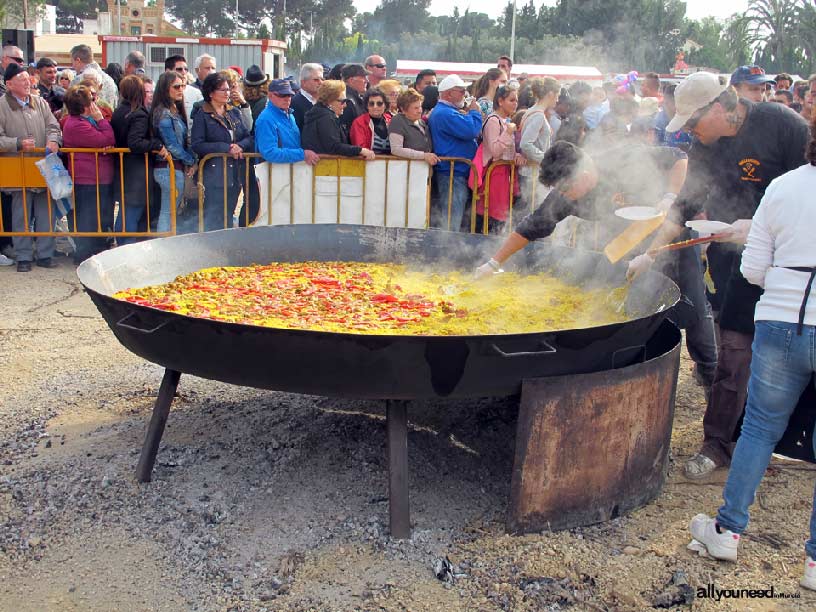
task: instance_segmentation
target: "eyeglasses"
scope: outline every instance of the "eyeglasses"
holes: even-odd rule
[[[348,99],[346,98],[342,98],[344,99],[339,99],[337,100],[340,104],[344,106],[348,103]]]
[[[371,107],[383,107],[385,102],[381,101],[373,101],[373,100],[368,102],[368,106]]]
[[[187,86],[184,84],[173,84],[171,87],[176,90],[180,90]]]
[[[369,66],[378,68],[383,69],[387,67],[387,64],[382,63],[379,63],[375,64],[369,64]]]
[[[290,98],[294,95],[293,94],[289,94],[272,92],[272,95],[279,98]]]
[[[189,72],[189,71],[188,67],[184,66],[186,67],[176,67],[174,70],[179,73],[185,73]]]
[[[24,62],[24,58],[22,57],[10,56],[6,56],[10,59],[14,61],[19,64],[23,64]]]
[[[713,102],[699,109],[692,114],[685,124],[683,129],[690,132],[694,129],[713,104]]]

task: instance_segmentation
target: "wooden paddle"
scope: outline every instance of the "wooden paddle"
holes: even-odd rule
[[[668,244],[663,246],[648,250],[647,252],[650,256],[654,257],[663,252],[677,250],[701,244],[712,242],[724,237],[728,234],[714,234],[707,236]]]

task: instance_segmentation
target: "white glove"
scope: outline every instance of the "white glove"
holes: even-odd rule
[[[667,212],[671,207],[677,198],[677,194],[671,193],[665,193],[661,199],[654,207],[661,212]]]
[[[724,237],[716,241],[718,242],[725,242],[743,245],[747,242],[749,232],[750,232],[752,220],[750,219],[739,219],[731,224],[731,228],[719,232]]]
[[[648,270],[655,261],[653,257],[647,253],[644,253],[633,258],[629,263],[627,274],[627,280],[631,281],[644,272]]]
[[[476,268],[474,275],[475,275],[476,279],[480,279],[488,277],[503,272],[498,262],[491,258],[489,261]]]

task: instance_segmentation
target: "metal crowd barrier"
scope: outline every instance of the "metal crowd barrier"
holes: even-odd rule
[[[0,155],[0,190],[21,189],[25,197],[27,189],[46,189],[48,196],[49,231],[15,231],[4,226],[0,214],[0,236],[46,236],[148,238],[169,236],[177,234],[177,213],[175,205],[170,207],[171,226],[168,232],[150,231],[153,189],[149,153],[144,154],[145,170],[145,222],[147,231],[126,232],[126,213],[125,180],[123,164],[124,155],[131,153],[128,148],[62,148],[59,153],[73,162],[78,153],[94,155],[98,174],[99,155],[118,155],[118,193],[114,193],[112,202],[102,202],[98,183],[96,193],[96,228],[92,231],[77,231],[76,193],[72,193],[70,210],[66,214],[73,222],[74,231],[54,231],[54,220],[60,218],[65,211],[63,205],[53,199],[34,163],[43,156],[45,149],[36,149],[30,152]],[[511,228],[515,209],[514,187],[516,168],[512,161],[495,161],[486,168],[482,189],[472,191],[469,204],[470,232],[488,233],[489,216],[484,214],[482,228],[477,228],[477,203],[481,194],[484,198],[485,209],[489,208],[489,194],[494,171],[501,166],[510,166],[510,180],[508,184],[509,212],[506,226]],[[252,160],[261,158],[260,153],[245,153],[239,163],[243,163],[243,182],[235,188],[243,192],[243,208],[241,212],[245,226],[251,224],[256,220],[250,217],[250,186],[255,179]],[[408,224],[411,168],[414,163],[426,164],[425,160],[413,160],[392,156],[377,156],[376,160],[385,162],[384,208],[387,224],[389,163],[394,162],[407,163],[407,175],[404,197],[405,223]],[[441,206],[448,210],[444,229],[456,231],[460,228],[452,227],[453,181],[454,163],[465,163],[471,172],[476,170],[471,159],[445,156],[441,161],[449,164],[450,172],[446,199],[444,193],[438,194]],[[205,231],[205,197],[204,166],[212,158],[228,158],[228,153],[207,154],[199,160],[197,177],[198,231]],[[337,156],[321,156],[321,165],[332,160],[336,165],[335,172],[328,172],[323,176],[337,176],[337,222],[340,222],[342,163],[348,161],[363,162],[359,159]],[[102,213],[104,205],[114,207],[117,202],[122,231],[102,227]],[[231,227],[234,211],[228,209],[227,163],[222,165],[224,228]],[[289,164],[289,221],[294,223],[294,164]],[[431,226],[431,188],[432,172],[425,187],[425,225]],[[169,159],[170,202],[176,202],[177,188],[173,164]],[[317,172],[312,172],[311,197],[312,222],[315,221],[316,184]],[[366,173],[362,172],[362,213],[364,224],[366,207]],[[530,212],[534,207],[537,180],[533,173]],[[272,198],[267,197],[267,220],[272,220]],[[25,219],[29,219],[27,199],[23,197]],[[272,168],[270,164],[268,177],[271,186]],[[60,215],[54,216],[54,208],[60,211]]]
[[[495,168],[503,166],[510,166],[508,226],[512,226],[515,200],[513,188],[516,174],[515,165],[510,161],[498,161],[490,164],[486,170],[482,190],[473,190],[468,208],[470,219],[470,233],[481,232],[488,234],[488,215],[484,216],[483,226],[477,229],[477,215],[476,206],[480,193],[488,193]],[[198,230],[204,231],[204,225],[206,189],[204,178],[204,169],[207,162],[217,158],[225,159],[231,156],[227,153],[212,153],[206,155],[199,160],[197,184],[198,188]],[[392,156],[377,156],[374,161],[385,161],[385,172],[384,207],[387,212],[389,195],[388,182],[389,174],[388,169],[391,162],[407,163],[406,191],[404,191],[406,226],[408,222],[408,210],[410,177],[412,163],[426,164],[425,160],[413,160]],[[449,164],[450,170],[447,193],[447,219],[444,229],[459,230],[452,226],[453,174],[454,163],[466,163],[470,171],[475,171],[475,167],[471,159],[454,157],[445,157],[439,159]],[[335,171],[331,176],[336,176],[337,184],[337,222],[340,223],[341,192],[340,183],[343,174],[341,164],[350,160],[354,162],[363,163],[361,159],[338,156],[320,155],[322,165],[327,161],[334,161],[337,165]],[[234,212],[228,209],[228,189],[227,164],[223,163],[221,167],[223,187],[222,195],[224,226],[228,228]],[[294,182],[294,164],[289,164],[289,218],[291,223],[295,223]],[[245,153],[243,163],[243,186],[250,185],[252,164],[248,160],[261,158],[260,153]],[[426,212],[426,227],[430,225],[431,217],[431,187],[429,179],[425,192]],[[318,173],[312,172],[311,200],[312,222],[315,222],[315,205],[317,194],[315,184]],[[249,225],[256,220],[250,218],[248,195],[245,191],[242,213],[244,225]],[[363,172],[361,176],[363,182],[362,195],[363,223],[365,223],[366,199],[366,176]],[[267,196],[267,219],[272,220],[272,198]],[[532,210],[536,192],[536,183],[534,175],[530,208]],[[272,164],[268,168],[268,183],[272,185]],[[442,199],[443,194],[438,194]]]
[[[11,190],[22,190],[24,217],[29,224],[25,231],[14,231],[3,226],[5,221],[9,224],[11,220],[4,220],[0,214],[0,236],[36,237],[41,236],[153,238],[176,235],[176,206],[170,206],[170,230],[166,232],[151,232],[150,208],[153,188],[149,156],[156,153],[145,153],[145,209],[147,231],[125,232],[126,213],[125,182],[123,165],[124,155],[130,154],[129,148],[60,148],[61,157],[71,160],[65,167],[72,168],[76,154],[94,154],[97,177],[96,202],[96,229],[92,231],[77,231],[76,191],[71,192],[71,211],[65,211],[64,203],[53,199],[44,179],[33,163],[43,157],[45,148],[37,148],[27,152],[20,152],[16,154],[0,154],[0,190],[7,192]],[[101,202],[99,184],[99,156],[101,155],[118,155],[119,160],[114,160],[114,165],[118,163],[119,193],[114,193],[112,202]],[[30,231],[30,219],[26,194],[28,189],[46,189],[49,220],[49,231]],[[54,231],[55,221],[64,215],[73,221],[74,230]],[[170,202],[176,202],[176,190],[174,166],[171,158],[168,162],[170,181]],[[114,225],[108,229],[102,227],[102,206],[110,206],[113,210],[112,218]],[[117,211],[121,218],[122,231],[114,231]],[[55,207],[61,214],[55,217]],[[118,201],[118,211],[114,210]]]

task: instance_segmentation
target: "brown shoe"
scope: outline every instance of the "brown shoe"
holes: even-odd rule
[[[18,261],[17,264],[17,272],[29,272],[32,270],[32,266],[30,261]]]
[[[55,268],[59,265],[51,258],[44,258],[42,259],[38,259],[36,263],[37,267],[48,268]]]

